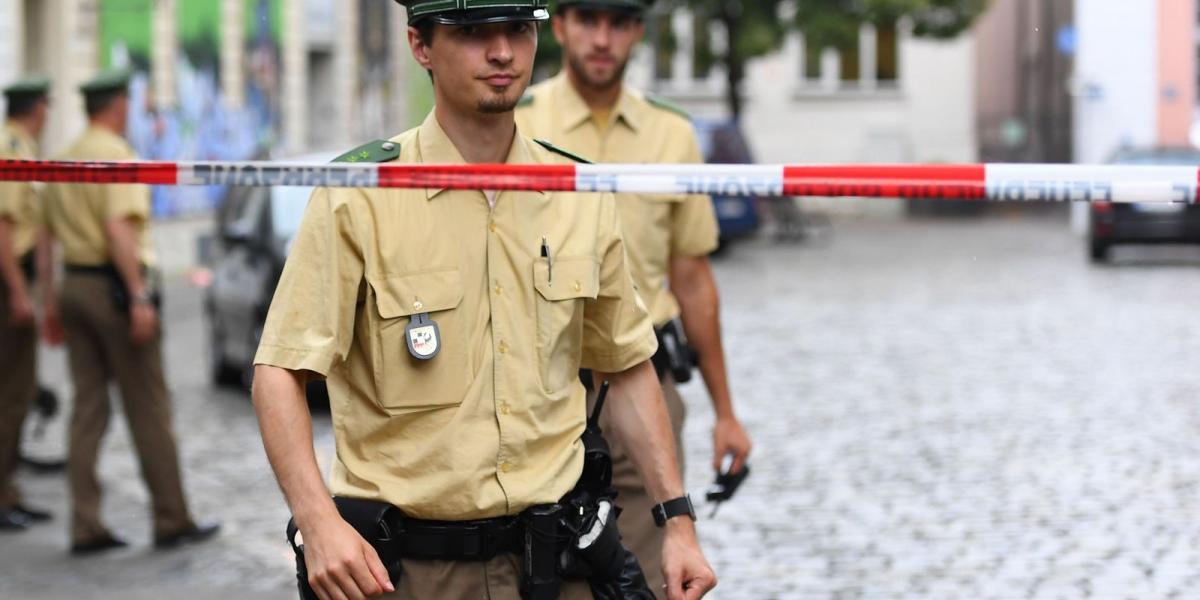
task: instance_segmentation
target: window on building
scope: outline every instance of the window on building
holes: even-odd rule
[[[882,82],[895,82],[898,78],[898,38],[895,22],[876,25],[876,80]]]

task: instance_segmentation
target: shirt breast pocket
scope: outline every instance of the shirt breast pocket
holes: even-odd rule
[[[370,340],[376,398],[382,408],[392,412],[403,412],[460,405],[470,382],[466,343],[466,320],[459,307],[463,300],[464,290],[460,272],[456,269],[368,278],[374,296]],[[419,360],[410,354],[406,331],[410,322],[419,314],[428,314],[429,319],[437,324],[439,334],[437,354],[430,360]]]
[[[551,393],[559,391],[577,380],[582,348],[583,324],[585,300],[597,298],[599,286],[598,264],[593,257],[560,257],[549,263],[545,258],[534,261],[533,273],[536,292],[535,298],[537,313],[537,349],[541,379],[544,390]]]

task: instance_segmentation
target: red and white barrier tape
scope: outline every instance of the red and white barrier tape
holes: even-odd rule
[[[0,181],[188,185],[301,186],[612,192],[660,194],[706,194],[768,197],[789,196],[926,198],[995,201],[1200,203],[1200,167],[1108,165],[992,164],[958,165],[726,165],[666,164],[644,165],[421,165],[336,163],[312,164],[249,162],[77,162],[0,160]]]

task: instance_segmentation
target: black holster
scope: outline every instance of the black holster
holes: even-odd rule
[[[658,341],[658,349],[651,359],[652,363],[660,379],[665,373],[670,373],[676,383],[685,383],[691,380],[693,368],[698,363],[695,351],[690,347],[682,326],[677,318],[654,330]]]
[[[394,536],[390,526],[395,508],[390,504],[374,501],[339,497],[334,499],[335,505],[343,519],[355,529],[375,550],[388,573],[389,578],[393,585],[398,585],[401,574],[401,563],[392,543]],[[297,573],[297,585],[301,600],[319,600],[309,584],[303,545],[296,543],[297,528],[294,519],[290,519],[287,526],[287,538],[295,553]]]

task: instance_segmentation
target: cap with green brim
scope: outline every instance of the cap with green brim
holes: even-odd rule
[[[44,95],[48,94],[51,85],[51,81],[49,77],[41,75],[31,75],[13,82],[3,88],[3,95],[7,98],[30,96]]]
[[[546,21],[549,17],[548,0],[395,0],[407,8],[409,25],[415,25],[427,19],[443,25],[473,25],[519,21]]]
[[[132,74],[130,70],[122,68],[120,69],[112,69],[106,70],[80,85],[79,90],[85,95],[89,95],[116,92],[126,89],[128,87]]]

